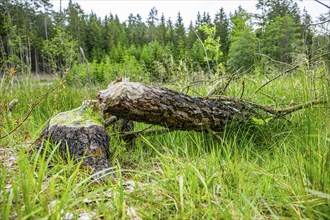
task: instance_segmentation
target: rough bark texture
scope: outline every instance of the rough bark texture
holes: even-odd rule
[[[233,120],[237,116],[241,118],[245,117],[245,113],[240,111],[238,107],[234,103],[224,102],[218,102],[190,96],[166,89],[155,88],[146,86],[140,83],[132,82],[119,82],[114,84],[110,84],[106,90],[99,91],[97,97],[100,108],[104,115],[114,115],[119,118],[159,125],[174,129],[193,130],[200,131],[208,129],[216,131],[220,129],[227,123]]]
[[[105,121],[105,127],[110,129],[111,133],[115,133],[119,132],[120,133],[133,132],[134,130],[134,122],[130,120],[119,119],[116,117],[107,113],[103,113],[103,117]],[[122,139],[126,144],[127,147],[131,147],[132,148],[135,144],[135,137],[136,136],[133,135],[129,136],[123,136]],[[108,87],[110,87],[120,82],[129,82],[129,78],[125,77],[119,77],[109,84]]]
[[[117,133],[117,132],[121,134],[134,131],[134,122],[129,120],[126,120],[120,119],[110,126],[110,129],[109,129],[111,133]],[[125,136],[121,137],[124,142],[125,142],[126,146],[126,147],[130,148],[134,147],[135,143],[135,136],[133,135],[129,136]]]
[[[63,112],[52,118],[47,126],[42,133],[42,139],[38,146],[40,146],[43,140],[49,140],[50,142],[55,144],[60,143],[59,150],[62,157],[66,159],[68,154],[76,160],[79,161],[83,158],[82,165],[91,168],[95,172],[111,167],[108,160],[110,156],[109,145],[110,139],[102,125],[94,121],[80,109],[76,109],[68,112]]]

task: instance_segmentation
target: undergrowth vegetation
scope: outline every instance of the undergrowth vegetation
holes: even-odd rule
[[[80,106],[84,99],[95,98],[96,91],[107,86],[103,84],[95,84],[91,87],[64,83],[54,80],[49,84],[30,78],[12,84],[3,80],[1,84],[0,113],[0,136],[9,135],[0,140],[1,157],[0,188],[0,219],[37,219],[41,218],[56,219],[73,219],[84,216],[109,219],[122,218],[133,219],[199,219],[203,218],[212,219],[293,218],[330,219],[330,113],[328,104],[304,109],[286,116],[264,120],[250,120],[243,124],[233,123],[225,127],[221,133],[224,143],[218,142],[211,134],[185,131],[177,131],[150,136],[139,136],[134,147],[129,148],[116,136],[111,136],[110,149],[112,154],[111,161],[116,178],[97,181],[72,160],[64,161],[59,155],[57,146],[46,142],[44,151],[33,150],[33,144],[50,118],[60,112],[70,110]],[[324,67],[313,68],[302,65],[296,71],[282,76],[255,93],[260,86],[277,74],[261,75],[237,75],[226,90],[225,95],[245,98],[259,103],[281,107],[318,99],[330,100],[329,77]],[[183,91],[195,96],[205,96],[213,83],[222,78],[224,88],[229,79],[209,75],[199,82],[193,84],[187,80],[188,76],[175,75],[172,84],[162,85],[178,91]],[[5,107],[14,99],[18,99],[18,104],[12,108],[10,113]],[[138,122],[135,130],[143,129],[148,126]],[[46,92],[60,84],[54,92]],[[41,97],[41,101],[34,107],[34,103]]]

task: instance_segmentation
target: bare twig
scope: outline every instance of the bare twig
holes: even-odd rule
[[[85,56],[84,51],[82,47],[80,47],[80,51],[83,57],[83,59],[86,64],[86,69],[88,76],[89,90],[90,90],[89,93],[90,91],[89,97],[91,100],[92,93],[92,89],[91,80],[89,68],[88,61],[86,57]]]
[[[321,104],[325,104],[330,103],[326,100],[312,100],[312,101],[300,104],[294,106],[281,109],[272,109],[273,113],[276,114],[281,114],[283,115],[291,113],[295,111],[302,110],[300,109],[308,108],[312,106]]]
[[[261,89],[267,85],[281,76],[298,68],[300,65],[295,65],[294,67],[290,68],[287,70],[277,75],[265,83],[256,90],[253,94],[253,95],[260,91]]]
[[[195,81],[189,82],[189,84],[185,86],[181,89],[181,93],[184,93],[185,90],[187,90],[186,93],[188,93],[190,87],[195,86],[195,84],[202,83],[210,83],[216,81],[214,80],[199,80]]]
[[[207,97],[208,99],[218,101],[227,101],[236,103],[250,109],[255,110],[259,109],[264,111],[272,115],[284,115],[306,108],[310,107],[314,105],[326,104],[330,102],[327,100],[312,100],[312,101],[300,104],[290,107],[280,109],[274,108],[270,106],[266,106],[247,100],[239,98],[234,97],[214,96],[210,96],[212,97]]]
[[[253,94],[253,95],[260,91],[261,89],[267,85],[281,76],[292,71],[296,69],[301,65],[299,64],[296,65],[279,74],[275,76],[271,79],[258,88]],[[330,50],[329,52],[324,53],[320,55],[309,60],[309,62],[312,62],[320,58],[329,54],[330,54]]]
[[[207,51],[203,42],[194,28],[192,29],[201,43],[205,54],[208,67],[209,73],[212,74],[209,62]]]
[[[224,94],[226,90],[230,84],[230,83],[232,80],[239,72],[242,68],[243,67],[240,68],[230,77],[225,86],[220,93],[220,94]]]
[[[215,94],[219,88],[219,86],[223,83],[222,79],[224,78],[220,79],[216,82],[216,83],[207,94],[207,97],[211,96]]]
[[[241,69],[242,69],[242,67],[238,69],[234,74],[230,76],[226,84],[222,90],[221,92],[220,90],[220,95],[225,93],[226,90],[229,86],[231,82],[234,78],[235,76],[239,74]],[[209,97],[213,95],[220,89],[219,86],[220,85],[223,83],[219,80],[212,88],[208,93],[206,97]],[[245,71],[249,71],[251,67]],[[224,77],[222,78],[227,78],[225,77]]]
[[[278,106],[277,100],[273,97],[267,94],[263,93],[260,93],[270,99],[274,102],[276,107]]]
[[[201,83],[210,83],[216,81],[214,80],[198,80],[190,82],[189,81],[189,85],[191,85]]]
[[[6,134],[2,136],[0,136],[0,139],[7,137],[19,129],[24,123],[24,122],[28,120],[28,119],[31,115],[33,111],[39,103],[43,100],[51,93],[56,90],[61,86],[62,86],[65,81],[65,76],[58,85],[51,88],[45,93],[39,97],[38,97],[36,101],[32,103],[29,111],[23,119],[24,120],[20,121],[18,125]]]
[[[211,134],[212,134],[213,137],[217,140],[223,145],[225,144],[225,143],[224,139],[217,134],[218,133],[210,129],[207,131]]]
[[[283,65],[290,66],[290,64],[280,61],[274,59],[266,55],[261,53],[257,53],[257,55],[262,56],[267,58],[275,63],[276,63]]]
[[[144,129],[137,131],[117,133],[110,134],[110,136],[115,136],[119,135],[121,137],[130,137],[128,136],[136,137],[141,135],[143,136],[147,136],[156,135],[162,133],[160,134],[168,133],[176,130],[174,129],[162,128],[158,129],[148,130],[149,129],[154,126],[152,125]]]
[[[244,94],[245,90],[245,81],[242,81],[242,90],[240,98],[242,98]]]
[[[330,22],[330,19],[326,20],[321,22],[308,24],[304,25],[304,24],[301,26],[315,26],[324,24]]]
[[[313,0],[315,1],[327,8],[330,9],[330,6],[325,4],[322,2],[318,0]]]

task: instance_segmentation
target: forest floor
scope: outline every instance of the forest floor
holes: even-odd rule
[[[178,131],[150,136],[139,136],[134,147],[128,148],[120,138],[112,136],[110,144],[111,156],[110,162],[116,175],[116,180],[106,179],[102,182],[95,182],[91,176],[72,161],[64,161],[59,155],[56,146],[46,143],[46,153],[33,151],[33,143],[38,137],[50,118],[58,113],[76,108],[81,105],[82,101],[90,97],[90,88],[95,97],[97,90],[106,88],[106,84],[88,88],[83,85],[61,85],[57,78],[34,78],[23,81],[16,81],[14,86],[4,81],[1,88],[0,109],[0,136],[9,135],[0,139],[0,219],[27,219],[31,218],[64,219],[189,219],[193,218],[212,219],[274,219],[291,218],[326,219],[330,218],[330,113],[328,104],[305,109],[283,117],[262,121],[252,120],[242,124],[230,124],[220,133],[225,142],[221,143],[208,133],[187,131]],[[323,70],[301,71],[283,76],[262,89],[259,93],[253,94],[257,89],[275,75],[243,76],[233,81],[225,92],[227,96],[240,97],[244,91],[243,98],[263,104],[280,107],[316,99],[330,100],[330,91],[327,73]],[[204,82],[190,86],[189,95],[205,95],[213,86]],[[169,84],[169,88],[180,91],[188,85],[186,78],[176,81],[176,86]],[[12,109],[11,115],[4,107],[16,98],[20,101]],[[142,123],[136,123],[135,130],[141,130],[149,126]],[[58,84],[59,88],[43,97],[46,92]],[[50,79],[53,84],[42,84]],[[32,109],[41,96],[41,101]],[[242,86],[243,80],[245,84],[244,90]]]

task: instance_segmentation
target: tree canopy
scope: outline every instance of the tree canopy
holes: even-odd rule
[[[127,21],[120,21],[117,15],[111,13],[103,18],[94,13],[86,14],[79,5],[70,0],[67,7],[59,12],[54,11],[49,0],[3,0],[0,4],[0,70],[3,75],[12,67],[22,73],[36,72],[57,73],[82,62],[79,47],[83,50],[89,62],[111,67],[114,73],[119,71],[126,64],[135,65],[138,72],[163,80],[171,74],[174,69],[178,70],[184,65],[187,71],[193,72],[199,70],[206,72],[221,73],[225,71],[219,71],[219,67],[230,73],[241,69],[251,72],[259,65],[264,65],[260,53],[268,56],[275,60],[287,63],[293,62],[298,55],[302,53],[309,57],[316,56],[330,46],[326,15],[321,16],[320,21],[326,21],[318,26],[313,26],[311,17],[305,10],[301,12],[296,2],[285,0],[259,0],[256,6],[260,14],[250,14],[240,7],[232,14],[227,14],[223,8],[219,8],[213,19],[208,12],[199,12],[196,16],[196,20],[191,22],[189,27],[185,27],[182,15],[178,13],[176,18],[166,18],[164,14],[160,15],[155,7],[151,9],[145,22],[139,14],[129,14]]]

